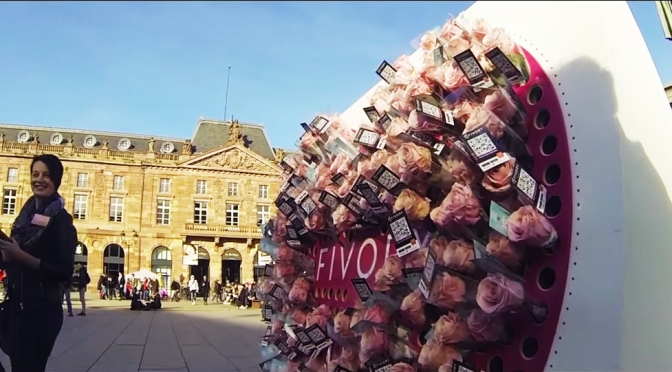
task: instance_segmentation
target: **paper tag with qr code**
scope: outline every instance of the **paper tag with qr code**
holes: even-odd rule
[[[493,201],[490,205],[489,222],[489,226],[504,236],[508,236],[507,227],[507,221],[511,213],[508,211],[499,204]]]
[[[457,63],[459,67],[467,78],[467,79],[476,92],[480,91],[482,89],[492,87],[494,84],[491,79],[487,74],[478,61],[473,52],[469,49],[454,56],[454,59]]]
[[[504,163],[511,159],[509,154],[501,152],[495,141],[489,131],[485,127],[481,127],[462,135],[462,140],[465,144],[471,156],[478,165],[480,169],[484,172]]]
[[[386,357],[374,357],[365,362],[365,366],[367,367],[370,372],[386,372],[392,367],[392,363],[390,359]]]
[[[364,107],[363,110],[368,118],[372,123],[376,123],[380,118],[380,115],[377,110],[374,106]]]
[[[345,175],[344,175],[341,173],[337,173],[333,176],[332,176],[330,180],[336,185],[340,187],[341,186],[342,186],[346,179]]]
[[[429,249],[426,260],[422,275],[419,283],[418,288],[421,292],[425,298],[429,298],[430,293],[432,285],[434,279],[436,274],[437,264],[437,259],[436,254],[433,249]]]
[[[310,127],[315,130],[319,133],[322,134],[326,132],[328,128],[331,124],[331,121],[323,117],[318,115],[310,124]]]
[[[392,214],[388,219],[389,230],[395,243],[397,254],[400,258],[421,248],[414,231],[404,209],[403,209]]]
[[[362,145],[373,148],[383,149],[387,143],[385,138],[381,135],[370,129],[360,128],[355,135],[353,142],[354,143]]]
[[[270,264],[266,264],[264,267],[264,271],[263,276],[269,277],[273,277],[274,273],[274,265]]]
[[[521,197],[520,199],[526,204],[535,206],[539,212],[543,214],[545,210],[546,198],[547,191],[544,185],[538,182],[518,163],[516,162],[511,179],[511,183],[518,192]]]
[[[385,130],[386,132],[389,127],[390,127],[391,121],[391,117],[386,113],[380,117],[377,122],[379,126]]]
[[[319,351],[329,346],[333,343],[331,339],[327,336],[327,334],[316,324],[306,329],[306,333],[313,343],[318,351]]]
[[[519,70],[505,54],[497,47],[484,54],[492,63],[506,78],[511,84],[518,84],[524,80],[523,74]]]
[[[458,360],[453,360],[452,369],[451,367],[451,372],[476,372],[476,369],[466,365],[465,363],[457,361]]]
[[[376,171],[371,179],[393,195],[398,196],[405,187],[405,186],[401,181],[400,177],[398,176],[383,164]]]
[[[299,207],[309,218],[316,211],[317,207],[313,200],[309,196],[309,192],[305,190],[297,196],[296,201]]]
[[[416,99],[415,102],[416,107],[416,111],[433,118],[441,122],[450,126],[454,126],[455,124],[454,119],[451,113],[443,110],[443,109],[436,105],[422,100]]]
[[[376,71],[376,74],[378,74],[380,78],[387,82],[389,84],[393,83],[395,79],[396,74],[397,70],[391,66],[387,61],[383,61]]]
[[[355,186],[359,189],[358,190],[359,194],[363,196],[366,201],[376,215],[381,216],[387,214],[389,211],[380,200],[377,195],[373,188],[374,187],[378,190],[377,186],[373,185],[369,181],[363,180],[366,182],[362,182]]]
[[[265,304],[263,310],[263,317],[265,322],[271,322],[273,311],[273,309],[271,305]]]
[[[343,203],[351,212],[357,216],[361,216],[362,214],[362,210],[359,204],[359,197],[353,193],[349,193],[344,199],[343,197]]]
[[[330,193],[326,191],[322,191],[318,200],[321,203],[332,209],[336,209],[340,203],[340,201],[337,197]]]
[[[374,294],[367,282],[365,278],[352,278],[351,281],[358,295],[362,302],[366,302]]]
[[[268,346],[270,337],[271,337],[272,333],[272,326],[270,325],[268,325],[266,329],[265,333],[262,339],[261,346]]]

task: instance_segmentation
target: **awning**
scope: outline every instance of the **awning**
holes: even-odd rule
[[[656,1],[656,5],[661,23],[663,28],[666,39],[672,40],[672,1]]]

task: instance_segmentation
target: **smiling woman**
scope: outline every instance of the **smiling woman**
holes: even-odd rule
[[[33,193],[22,208],[14,223],[11,233],[12,240],[0,242],[1,257],[0,269],[6,269],[8,285],[7,298],[2,304],[2,315],[0,331],[0,346],[10,358],[13,371],[44,371],[53,346],[62,326],[63,318],[62,303],[64,284],[72,275],[76,247],[78,243],[77,234],[72,222],[72,217],[64,210],[64,202],[57,191],[61,183],[63,167],[59,159],[53,155],[39,155],[34,158],[31,165],[31,186]]]

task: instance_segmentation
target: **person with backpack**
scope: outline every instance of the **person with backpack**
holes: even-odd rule
[[[86,316],[86,298],[85,300],[86,292],[86,287],[91,281],[86,267],[81,267],[79,271],[79,279],[77,284],[77,288],[79,293],[79,297],[81,304],[82,308],[80,313],[78,313],[78,316]]]

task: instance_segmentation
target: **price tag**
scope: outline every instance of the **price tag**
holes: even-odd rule
[[[422,276],[419,283],[418,287],[425,298],[429,298],[430,293],[432,285],[434,279],[436,274],[437,265],[437,260],[436,253],[431,249],[429,249],[427,257]]]
[[[471,156],[477,163],[480,169],[484,172],[504,163],[511,159],[507,153],[501,152],[495,141],[489,131],[485,127],[481,127],[462,135],[462,139],[466,146]]]
[[[392,214],[388,219],[388,223],[389,229],[395,243],[397,254],[400,258],[420,249],[420,245],[407,217],[405,210],[403,209]]]
[[[394,80],[397,72],[387,61],[383,61],[376,71],[376,74],[389,84],[391,84]]]

